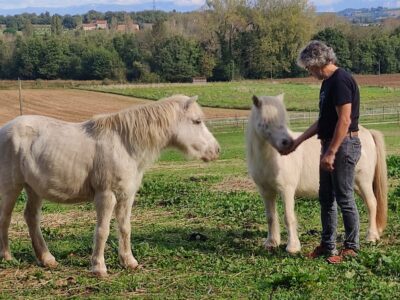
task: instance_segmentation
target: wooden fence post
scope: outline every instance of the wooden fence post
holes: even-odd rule
[[[19,97],[20,111],[20,115],[23,115],[23,102],[21,92],[22,87],[21,86],[21,81],[19,77],[18,76],[19,90]]]

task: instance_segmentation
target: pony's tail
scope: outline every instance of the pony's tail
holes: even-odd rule
[[[388,202],[387,204],[388,189],[387,168],[384,138],[381,132],[374,130],[370,130],[376,146],[377,154],[377,159],[373,183],[373,189],[377,202],[377,213],[376,217],[377,227],[379,234],[381,234],[385,228],[387,223],[387,210]]]

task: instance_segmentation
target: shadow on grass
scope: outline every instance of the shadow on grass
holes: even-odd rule
[[[162,222],[158,225],[148,225],[138,228],[132,227],[132,238],[131,242],[133,254],[140,261],[160,261],[164,257],[195,257],[199,255],[211,257],[248,258],[252,257],[280,259],[290,256],[285,250],[285,243],[273,251],[268,251],[262,246],[267,236],[267,231],[258,229],[258,226],[247,228],[236,227],[232,228],[205,227],[200,224],[187,225],[183,226]],[[63,232],[58,229],[49,229],[43,231],[45,239],[51,252],[62,266],[89,268],[93,244],[93,226],[83,226],[81,230],[77,228],[77,231]],[[12,254],[20,264],[37,264],[30,240],[12,242]],[[118,235],[113,225],[106,245],[105,254],[107,265],[112,268],[120,268],[118,257]],[[281,237],[285,241],[285,234]]]

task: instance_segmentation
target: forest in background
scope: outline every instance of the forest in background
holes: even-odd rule
[[[307,0],[207,0],[207,9],[187,13],[155,11],[133,12],[101,12],[91,11],[83,15],[24,14],[12,16],[0,16],[0,24],[3,28],[0,38],[0,79],[46,79],[103,80],[143,82],[190,82],[193,77],[204,77],[211,81],[223,81],[243,79],[280,78],[307,76],[306,72],[296,65],[298,51],[311,39],[323,40],[333,47],[338,57],[340,66],[356,74],[400,73],[400,19],[387,19],[381,23],[368,26],[354,24],[332,13],[318,14]],[[107,19],[109,30],[82,31],[80,24]],[[128,25],[133,23],[140,24],[140,30],[133,32],[119,32],[115,29],[118,24]],[[150,27],[143,26],[150,23]]]

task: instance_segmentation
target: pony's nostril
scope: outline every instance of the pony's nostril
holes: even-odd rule
[[[289,145],[289,141],[285,139],[282,141],[282,145],[284,146],[288,146]]]

